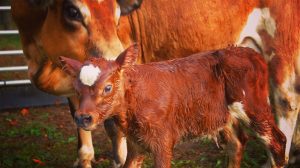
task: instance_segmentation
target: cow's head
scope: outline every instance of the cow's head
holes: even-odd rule
[[[48,92],[58,94],[65,92],[71,91],[71,88],[63,88],[68,86],[68,77],[61,71],[61,67],[58,56],[65,55],[82,62],[91,56],[101,56],[107,59],[112,60],[116,58],[123,50],[126,44],[122,43],[118,34],[118,27],[120,16],[128,14],[132,11],[140,6],[142,0],[52,0],[12,0],[12,12],[17,25],[20,31],[24,51],[28,59],[29,67],[29,75],[34,83],[40,88]]]
[[[138,49],[137,45],[131,45],[128,49],[121,53],[115,61],[110,61],[103,58],[91,58],[83,63],[79,62],[79,61],[64,57],[61,57],[61,61],[63,62],[64,66],[64,70],[71,75],[74,79],[74,87],[79,96],[80,100],[79,109],[75,114],[75,120],[78,126],[83,128],[87,130],[91,130],[95,128],[97,124],[102,123],[106,119],[116,114],[122,107],[124,99],[124,92],[123,84],[124,80],[122,75],[122,71],[124,67],[129,67],[135,63],[137,59],[138,53]]]

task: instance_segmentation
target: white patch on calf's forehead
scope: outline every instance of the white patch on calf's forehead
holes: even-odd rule
[[[82,83],[89,86],[95,85],[94,84],[96,81],[98,77],[101,72],[102,71],[98,68],[100,67],[96,67],[92,64],[88,64],[90,65],[86,65],[81,68],[79,78]]]

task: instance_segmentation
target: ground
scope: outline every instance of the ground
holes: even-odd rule
[[[77,144],[76,127],[70,114],[68,106],[62,105],[55,105],[50,107],[28,108],[8,110],[4,110],[0,111],[0,168],[7,168],[34,167],[57,167],[62,168],[67,167],[71,167],[77,156],[76,151]],[[177,168],[205,168],[215,167],[218,168],[224,167],[226,160],[225,151],[217,148],[216,144],[212,141],[206,138],[201,139],[185,141],[176,146],[174,150],[174,158],[172,162],[172,167]],[[97,130],[93,131],[93,139],[95,150],[95,155],[96,161],[93,167],[100,168],[111,167],[111,143],[104,130],[103,126],[99,126]],[[257,141],[253,140],[248,143],[247,151],[244,155],[242,167],[247,168],[260,167],[266,159],[266,155],[262,145]],[[149,153],[143,166],[145,168],[154,166]]]

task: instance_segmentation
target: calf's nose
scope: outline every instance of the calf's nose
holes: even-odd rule
[[[82,114],[84,115],[78,115],[80,116],[75,115],[75,120],[76,124],[80,127],[85,128],[89,127],[92,123],[92,119],[93,120],[91,115],[87,114]]]

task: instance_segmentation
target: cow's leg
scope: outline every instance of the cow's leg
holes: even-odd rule
[[[286,155],[286,159],[289,160],[289,158],[291,147],[293,135],[296,125],[297,121],[297,117],[296,114],[293,114],[294,118],[290,117],[287,118],[282,116],[278,116],[278,126],[281,131],[285,134],[287,140],[286,144],[285,155]]]
[[[140,154],[139,155],[138,148],[134,143],[130,142],[132,141],[127,141],[128,152],[126,160],[124,167],[125,168],[141,168],[142,166],[142,164],[144,159],[144,155]]]
[[[111,118],[104,121],[104,125],[107,133],[111,140],[113,147],[113,155],[114,159],[113,163],[113,167],[117,168],[122,167],[125,163],[127,155],[127,145],[126,138],[124,134],[115,123],[114,118]]]
[[[239,168],[240,166],[243,154],[244,145],[246,141],[243,142],[239,140],[237,129],[235,129],[233,125],[227,125],[222,132],[226,144],[226,148],[228,156],[228,168]]]
[[[78,158],[74,164],[74,167],[89,168],[91,168],[91,162],[94,158],[94,150],[93,146],[92,139],[91,131],[86,131],[80,128],[77,128],[78,136]],[[68,98],[71,113],[74,119],[74,116],[76,109],[79,107],[78,98],[75,96]]]
[[[277,120],[279,129],[285,134],[287,140],[285,153],[288,160],[290,153],[290,152],[293,136],[297,123],[298,116],[299,112],[299,97],[296,92],[295,94],[294,87],[294,75],[292,74],[280,85],[276,85],[273,83],[271,84],[273,92],[272,99],[273,108],[276,113]]]

